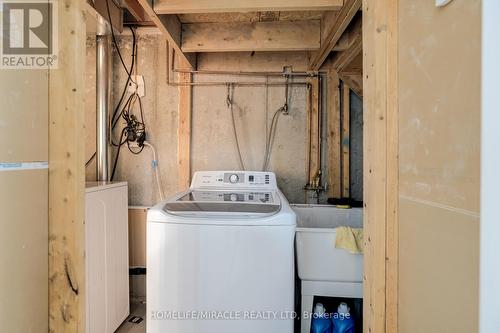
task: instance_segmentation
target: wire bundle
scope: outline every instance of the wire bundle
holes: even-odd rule
[[[142,101],[136,90],[129,96],[123,105],[128,88],[131,83],[135,84],[137,89],[137,85],[132,79],[132,74],[136,68],[137,48],[136,36],[133,28],[129,27],[132,33],[133,40],[132,51],[132,61],[129,70],[126,66],[118,46],[114,37],[113,38],[121,63],[127,74],[127,78],[126,83],[123,88],[121,96],[111,118],[111,133],[122,118],[124,126],[121,131],[117,144],[111,137],[111,144],[117,148],[110,180],[113,181],[122,145],[126,145],[129,151],[134,154],[139,154],[143,151],[146,138],[146,126],[144,120],[144,115]],[[140,117],[134,116],[134,110],[137,104],[140,112]],[[130,145],[135,142],[136,146]]]

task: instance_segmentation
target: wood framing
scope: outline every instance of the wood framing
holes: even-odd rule
[[[181,48],[183,52],[228,52],[251,51],[292,51],[315,50],[320,48],[320,20],[306,20],[304,21],[287,21],[253,22],[209,23],[204,23],[182,24],[182,39]]]
[[[339,53],[338,54],[335,59],[333,65],[339,73],[342,73],[343,71],[351,62],[355,58],[362,52],[362,46],[361,39],[358,40],[360,41],[357,41],[351,46],[346,50]]]
[[[79,0],[68,2],[54,2],[58,7],[58,30],[59,48],[58,67],[49,71],[49,202],[49,332],[85,332],[85,206],[85,166],[84,104],[85,86],[84,72],[86,51],[86,33],[84,14],[85,0]]]
[[[385,0],[363,0],[363,48],[364,88],[363,105],[365,117],[364,122],[364,220],[365,243],[364,292],[364,332],[378,333],[398,331],[397,317],[398,283],[398,87],[397,79],[398,58],[398,16],[397,1]]]
[[[386,238],[386,319],[386,333],[397,333],[399,329],[398,322],[398,300],[399,296],[398,292],[399,278],[399,204],[399,106],[398,102],[399,90],[398,73],[399,59],[398,40],[399,36],[398,29],[398,1],[388,1],[387,8],[387,21],[388,25],[387,38],[387,61],[386,72],[388,82],[387,87],[387,139],[386,143],[387,155],[387,183],[386,187],[387,201],[386,209],[387,213]]]
[[[329,68],[327,75],[327,121],[328,133],[327,137],[328,149],[328,198],[340,198],[342,193],[341,182],[341,134],[340,117],[341,113],[340,90],[340,81],[338,75],[335,70]]]
[[[342,123],[342,142],[341,146],[342,156],[342,198],[350,198],[350,88],[348,84],[344,81],[342,88],[342,117],[341,115]]]
[[[111,17],[111,21],[115,29],[121,32],[123,29],[123,20],[122,9],[118,7],[114,1],[110,0],[97,0],[93,1],[87,1],[88,4],[107,21],[109,21],[107,7],[109,4],[109,13]],[[109,1],[108,3],[105,1]]]
[[[186,190],[190,186],[191,174],[190,165],[191,167],[191,130],[192,96],[192,85],[186,85],[184,86],[179,86],[179,96],[178,119],[178,191]],[[178,83],[192,83],[192,74],[188,73],[179,73]],[[183,60],[179,60],[180,67],[184,67],[188,64],[183,64]]]
[[[196,54],[184,54],[181,49],[181,31],[182,33],[181,23],[176,15],[159,15],[154,11],[152,6],[149,0],[138,0],[139,4],[141,5],[145,12],[150,18],[156,26],[160,29],[167,39],[170,45],[174,48],[176,52],[184,62],[189,68],[196,68]]]
[[[314,186],[314,182],[320,170],[320,149],[319,124],[320,120],[319,107],[319,80],[317,76],[309,79],[307,99],[307,109],[308,123],[309,144],[308,169],[309,185]]]
[[[124,0],[123,3],[132,16],[139,22],[143,22],[151,20],[150,19],[146,13],[143,7],[139,4],[137,0]]]
[[[332,64],[333,68],[339,73],[342,73],[362,52],[362,25],[361,18],[354,22],[352,29],[348,33],[348,47],[344,50],[340,52],[336,52]]]
[[[355,15],[361,9],[362,0],[346,0],[344,5],[340,11],[335,15],[331,14],[325,17],[325,19],[334,20],[332,24],[323,23],[322,25],[328,31],[322,31],[321,34],[326,36],[322,41],[320,50],[311,53],[310,56],[309,66],[311,70],[319,70],[322,65],[345,31]]]
[[[340,9],[343,4],[343,0],[261,0],[245,1],[223,0],[157,0],[154,9],[159,14],[173,14],[196,13],[214,13],[241,12],[276,11],[291,11],[314,10],[331,10]]]
[[[363,80],[362,73],[347,73],[343,72],[339,74],[339,76],[343,82],[345,82],[349,85],[351,90],[359,96],[362,97],[363,95]]]
[[[333,51],[343,51],[349,48],[349,40],[350,38],[349,33],[347,30],[341,37],[332,50]]]

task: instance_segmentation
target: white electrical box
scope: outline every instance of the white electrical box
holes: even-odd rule
[[[145,86],[144,77],[141,75],[131,75],[131,79],[128,84],[127,91],[132,94],[136,92],[140,98],[141,96],[141,98],[145,96]]]
[[[86,194],[86,219],[85,223],[86,241],[86,333],[113,333],[130,314],[129,298],[129,269],[128,246],[128,194],[126,182],[106,183],[87,183]]]

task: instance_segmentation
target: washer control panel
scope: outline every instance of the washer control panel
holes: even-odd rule
[[[276,179],[274,173],[270,172],[248,171],[201,171],[195,173],[192,181],[191,188],[261,188],[274,190],[277,189]]]
[[[276,204],[276,199],[273,194],[273,192],[240,192],[242,191],[234,192],[227,191],[205,190],[194,190],[184,196],[178,199],[178,201],[189,202],[236,202],[265,203],[269,203]]]

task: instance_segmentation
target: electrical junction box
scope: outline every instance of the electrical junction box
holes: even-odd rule
[[[132,94],[132,93],[137,92],[138,96],[142,98],[143,97],[145,96],[145,90],[144,77],[141,75],[131,75],[131,79],[128,85],[127,91]]]

